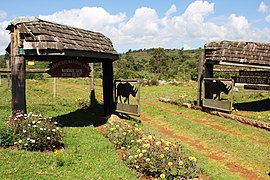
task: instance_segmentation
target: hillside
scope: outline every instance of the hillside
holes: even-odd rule
[[[198,60],[199,52],[202,50],[200,49],[191,50],[175,49],[151,48],[153,49],[136,50],[132,51],[132,50],[120,55],[120,59],[114,63],[115,73],[115,77],[118,78],[131,79],[129,78],[150,79],[170,79],[187,80],[196,78],[197,72]]]
[[[126,53],[120,54],[120,59],[114,62],[114,73],[116,79],[150,79],[154,80],[161,79],[169,80],[170,79],[185,80],[196,79],[197,73],[198,59],[199,53],[201,49],[190,50],[176,49],[150,48],[152,49],[148,49],[130,50]],[[27,66],[27,68],[40,68],[47,69],[50,62],[35,62],[34,66]],[[100,78],[102,75],[101,64],[95,64],[95,77]],[[0,68],[6,68],[6,62],[4,61],[5,55],[0,55]]]

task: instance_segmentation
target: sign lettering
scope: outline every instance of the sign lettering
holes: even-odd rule
[[[255,76],[266,77],[270,77],[270,72],[268,71],[241,71],[240,69],[239,74],[241,76]]]
[[[79,77],[89,77],[90,73],[90,68],[86,62],[83,62],[75,60],[64,60],[62,61],[57,61],[50,64],[49,65],[49,70],[46,72],[49,74],[53,77],[70,77],[74,78]]]
[[[270,79],[268,78],[261,78],[245,77],[231,77],[233,78],[235,83],[251,84],[265,84],[270,85]]]
[[[270,86],[266,86],[252,85],[244,85],[244,89],[259,90],[266,90],[270,91]]]

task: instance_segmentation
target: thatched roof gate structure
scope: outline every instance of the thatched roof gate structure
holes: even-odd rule
[[[213,78],[214,74],[214,65],[224,65],[238,67],[238,69],[244,69],[244,74],[252,75],[258,74],[264,78],[243,77],[239,78],[233,77],[239,79],[244,82],[242,83],[249,82],[247,83],[254,82],[254,84],[263,84],[262,88],[269,89],[270,87],[269,71],[270,69],[270,43],[249,42],[241,41],[227,41],[217,41],[206,43],[204,47],[204,56],[203,60],[200,60],[201,68],[204,64],[204,78]],[[198,90],[199,88],[198,95],[198,100],[200,104],[202,104],[201,99],[201,86],[202,78],[199,72]],[[257,70],[261,72],[257,72]]]
[[[7,28],[10,32],[11,38],[11,42],[6,50],[10,53],[11,59],[12,83],[12,112],[21,111],[26,112],[25,87],[25,59],[40,61],[50,61],[55,62],[63,60],[75,60],[86,63],[97,62],[101,62],[103,69],[103,86],[104,108],[104,116],[110,115],[114,111],[113,98],[113,68],[112,63],[120,57],[113,47],[111,40],[102,34],[101,33],[89,31],[64,25],[50,22],[35,18],[18,18],[10,23]]]

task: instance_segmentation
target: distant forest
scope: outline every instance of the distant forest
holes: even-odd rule
[[[115,79],[149,79],[156,80],[160,79],[165,80],[170,80],[174,79],[179,80],[188,80],[197,78],[197,72],[199,52],[203,50],[201,49],[188,50],[178,49],[151,48],[151,49],[128,50],[126,53],[120,54],[120,59],[113,63],[114,67],[114,71]],[[26,68],[47,68],[49,63],[50,62],[35,62],[35,65]],[[95,77],[102,77],[101,64],[97,63],[94,67],[95,71]],[[6,68],[6,63],[5,58],[10,57],[7,55],[0,55],[0,68]]]

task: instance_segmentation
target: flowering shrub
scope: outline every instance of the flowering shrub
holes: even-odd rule
[[[115,146],[117,148],[125,149],[126,148],[131,148],[131,146],[133,146],[137,143],[137,139],[140,139],[143,135],[141,129],[141,127],[140,129],[136,123],[134,126],[133,126],[127,123],[122,123],[118,121],[114,121],[116,122],[109,122],[109,123],[104,130],[103,133]]]
[[[0,129],[0,147],[7,148],[11,146],[13,146],[14,142],[16,142],[19,137],[17,137],[19,136],[13,133],[13,129],[9,127],[3,127],[1,128]]]
[[[149,177],[163,179],[189,179],[194,178],[199,176],[200,170],[197,165],[197,159],[192,156],[188,156],[183,150],[180,144],[176,144],[151,135],[146,136],[142,132],[138,125],[131,125],[118,121],[114,122],[110,122],[105,128],[103,132],[108,139],[114,144],[116,148],[120,148],[124,150],[123,159],[128,165],[131,168],[135,170],[140,174],[143,174]]]
[[[11,117],[9,121],[9,125],[13,128],[14,134],[18,135],[19,139],[13,144],[19,149],[23,149],[33,151],[37,151],[52,150],[50,151],[63,147],[62,138],[62,131],[59,126],[58,128],[57,126],[57,122],[53,120],[50,117],[49,119],[43,118],[40,114],[36,115],[32,113],[26,114],[17,113],[15,117]]]

